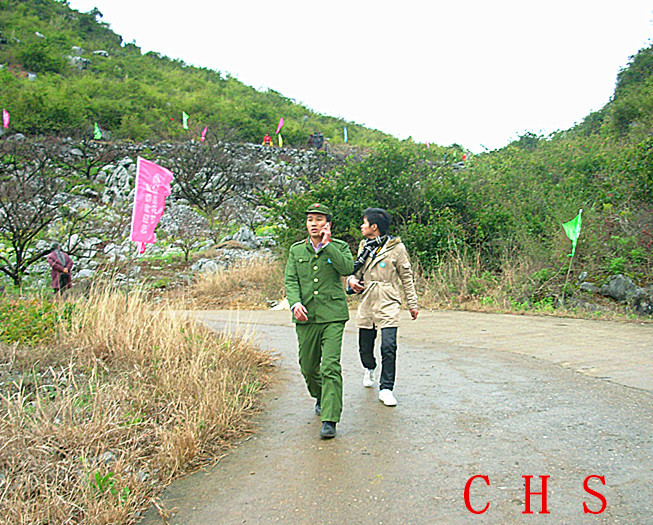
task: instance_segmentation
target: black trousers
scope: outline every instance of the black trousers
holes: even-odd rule
[[[380,379],[380,389],[393,389],[395,381],[397,342],[397,327],[381,328],[381,355],[382,369]],[[365,328],[359,328],[359,353],[363,366],[368,369],[376,369],[376,360],[374,356],[374,344],[377,333],[376,328],[367,329]]]

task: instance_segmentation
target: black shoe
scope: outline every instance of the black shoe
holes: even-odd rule
[[[324,421],[322,427],[320,431],[320,436],[324,439],[328,439],[332,438],[336,436],[336,422]]]
[[[315,405],[315,412],[317,416],[321,415],[321,406],[319,401],[317,401]]]

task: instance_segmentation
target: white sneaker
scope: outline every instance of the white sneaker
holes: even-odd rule
[[[374,375],[375,369],[368,369],[366,368],[364,373],[363,384],[366,387],[372,387],[374,383]]]
[[[393,394],[392,390],[386,389],[382,389],[379,393],[379,400],[384,403],[385,406],[396,406],[397,402]]]

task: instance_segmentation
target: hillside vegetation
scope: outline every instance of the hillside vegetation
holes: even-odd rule
[[[356,244],[361,211],[369,205],[380,205],[394,212],[396,234],[400,234],[438,289],[439,297],[483,300],[491,290],[501,288],[504,306],[558,305],[568,267],[571,244],[563,232],[562,223],[573,219],[583,208],[583,226],[574,263],[573,283],[581,272],[587,272],[586,279],[601,286],[615,274],[626,274],[642,287],[653,284],[653,46],[638,52],[618,76],[614,97],[601,111],[588,116],[580,126],[545,137],[527,134],[503,149],[472,157],[460,163],[455,151],[405,143],[388,143],[377,148],[374,153],[361,162],[352,162],[315,186],[309,194],[289,196],[284,202],[270,203],[292,228],[284,232],[288,239],[301,237],[301,212],[309,201],[325,201],[333,207],[339,234]],[[578,293],[577,287],[570,284],[565,293]]]
[[[0,104],[12,114],[12,130],[28,134],[63,134],[75,137],[92,137],[95,122],[114,139],[127,139],[135,141],[197,138],[204,127],[208,125],[210,134],[242,141],[261,142],[265,133],[274,134],[280,118],[284,116],[283,139],[287,145],[305,145],[311,133],[318,130],[334,144],[343,143],[343,128],[346,124],[351,144],[366,145],[377,142],[388,135],[344,120],[318,114],[274,91],[259,92],[230,76],[209,69],[193,67],[153,52],[143,54],[137,45],[126,43],[103,22],[101,13],[96,9],[90,13],[80,13],[70,8],[65,1],[47,0],[0,0],[0,95]],[[182,111],[189,115],[188,130],[182,128]]]
[[[612,101],[577,126],[545,137],[528,133],[500,150],[463,158],[464,149],[459,146],[429,148],[347,123],[352,143],[366,146],[326,173],[298,174],[308,192],[275,191],[255,197],[268,214],[250,227],[268,227],[280,243],[282,255],[290,243],[304,236],[303,212],[307,203],[318,200],[329,204],[335,212],[335,233],[357,247],[362,210],[372,205],[387,208],[394,216],[393,234],[403,237],[424,279],[423,297],[431,297],[433,304],[491,306],[496,303],[501,308],[556,307],[564,295],[575,295],[579,305],[592,295],[580,293],[578,275],[599,286],[617,274],[627,275],[641,288],[653,283],[653,47],[640,50],[618,75]],[[280,115],[287,121],[283,133],[286,144],[303,145],[315,128],[323,132],[335,145],[342,140],[343,121],[315,114],[274,92],[261,93],[217,72],[193,67],[153,53],[143,55],[134,44],[126,44],[102,22],[100,12],[78,13],[64,3],[51,0],[0,0],[0,85],[3,105],[12,113],[11,131],[21,131],[28,135],[82,135],[88,140],[79,149],[87,148],[94,121],[112,133],[112,141],[102,143],[109,154],[94,154],[81,175],[78,166],[67,166],[65,181],[81,181],[74,189],[83,194],[85,183],[99,191],[101,184],[94,180],[101,159],[116,158],[121,144],[113,139],[185,142],[197,137],[205,124],[213,131],[208,143],[224,145],[226,140],[259,142],[265,132],[274,132]],[[583,208],[583,227],[569,283],[565,287],[571,247],[561,225],[575,217]],[[52,228],[43,228],[21,248],[23,258],[37,240],[52,238]],[[175,182],[216,185],[201,170]],[[191,115],[191,130],[185,131],[179,122],[182,110]],[[52,161],[51,176],[64,173],[57,159]],[[239,169],[235,166],[216,170],[215,178]],[[65,217],[53,217],[51,223],[61,230]],[[206,216],[208,212],[191,203],[197,213]],[[192,169],[184,162],[172,171]],[[35,80],[24,77],[27,71],[36,72]],[[171,167],[174,159],[158,159]],[[128,207],[121,212],[128,223]]]

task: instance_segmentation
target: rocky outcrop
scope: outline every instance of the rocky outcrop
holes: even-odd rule
[[[138,156],[163,164],[183,145],[168,143],[133,143],[111,144],[102,140],[77,142],[69,138],[63,140],[57,152],[64,167],[78,170],[79,180],[74,187],[68,205],[72,213],[82,215],[92,210],[93,226],[82,235],[73,235],[68,239],[63,237],[66,227],[65,220],[53,224],[46,241],[39,243],[30,253],[46,250],[52,240],[60,240],[65,250],[73,254],[75,265],[74,271],[77,282],[96,278],[98,268],[107,263],[120,267],[127,265],[131,269],[117,275],[118,281],[133,282],[138,276],[134,243],[129,240],[131,205],[133,201]],[[210,259],[198,261],[191,271],[214,271],[248,259],[271,256],[275,240],[270,236],[256,236],[253,227],[265,223],[264,208],[259,204],[262,191],[273,198],[304,191],[306,186],[332,168],[344,163],[346,157],[310,149],[279,148],[255,144],[219,143],[209,144],[190,141],[187,145],[190,149],[211,147],[220,149],[220,160],[231,175],[236,171],[237,187],[230,189],[230,196],[222,205],[218,219],[221,223],[236,224],[240,227],[234,234],[223,238],[217,243],[201,235],[191,249],[200,250],[207,248],[209,242],[215,250]],[[181,249],[173,241],[176,234],[165,231],[163,220],[157,230],[166,241],[147,246],[147,254],[182,255]],[[167,198],[166,209],[181,208],[189,204],[173,182],[173,193]],[[34,286],[44,286],[37,276],[47,275],[49,270],[45,261],[40,261],[29,269]],[[79,57],[87,52],[80,48],[72,48],[71,56]],[[20,140],[22,136],[14,134],[3,140]],[[69,176],[69,172],[62,172],[62,177]],[[221,176],[220,171],[216,171],[216,178]]]
[[[587,292],[599,294],[603,296],[608,297],[616,301],[630,305],[638,315],[653,315],[653,285],[648,286],[643,288],[636,285],[630,277],[619,274],[612,277],[604,284],[600,287],[593,283],[584,282],[580,285],[580,289]]]

